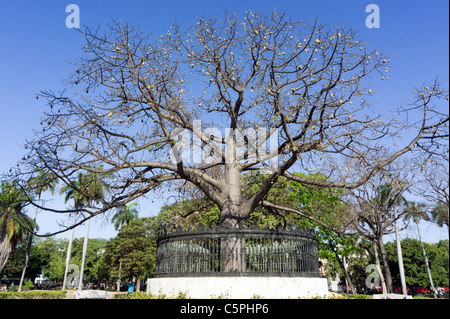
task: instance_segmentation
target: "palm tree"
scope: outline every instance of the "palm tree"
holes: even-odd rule
[[[401,183],[397,183],[397,186],[391,183],[387,183],[380,186],[378,190],[378,197],[375,199],[381,203],[381,207],[385,209],[386,212],[388,212],[397,206],[406,205],[408,202],[403,195],[404,191],[406,190],[405,186]]]
[[[61,187],[60,194],[65,194],[65,203],[72,199],[74,202],[74,207],[76,211],[77,211],[84,206],[86,200],[83,192],[81,189],[83,182],[84,177],[83,173],[79,172],[77,180],[71,181],[70,184],[67,184]]]
[[[433,208],[431,211],[430,216],[431,217],[429,220],[435,223],[440,227],[447,226],[447,230],[450,237],[449,216],[449,210],[448,193],[447,195],[447,200],[439,200],[437,204]]]
[[[374,200],[379,208],[385,212],[385,214],[390,215],[392,211],[394,225],[395,229],[398,260],[403,294],[407,294],[403,263],[402,253],[400,239],[397,224],[397,207],[408,203],[403,194],[406,189],[406,185],[401,182],[395,182],[393,183],[387,183],[378,187],[378,195]],[[385,253],[382,253],[384,268],[386,274],[385,278],[387,286],[388,292],[393,292],[393,287],[391,274]]]
[[[124,225],[128,225],[131,221],[137,219],[138,217],[138,213],[137,209],[131,207],[138,205],[134,202],[128,205],[124,205],[118,208],[116,214],[113,216],[112,221],[114,224],[116,232],[120,227]],[[121,280],[122,259],[120,259],[119,264],[119,280]],[[117,285],[117,291],[120,291],[120,285]]]
[[[28,216],[23,213],[23,210],[30,198],[25,194],[23,190],[19,189],[15,183],[2,182],[0,196],[0,271],[2,270],[7,261],[9,256],[15,248],[17,244],[21,242],[30,229],[37,228],[37,225]]]
[[[65,204],[72,198],[74,202],[74,207],[76,211],[74,218],[74,225],[77,217],[78,210],[82,208],[84,204],[84,200],[83,200],[81,192],[78,192],[77,189],[80,189],[83,177],[83,173],[78,173],[78,180],[72,181],[70,186],[69,184],[62,186],[59,194],[66,194],[65,199]],[[67,276],[68,272],[72,246],[74,233],[75,228],[72,228],[71,235],[69,242],[66,258],[65,272],[64,277],[62,289],[63,290],[67,287]]]
[[[430,288],[433,293],[435,299],[437,297],[436,290],[434,289],[434,285],[426,253],[421,237],[420,229],[419,224],[420,219],[429,220],[429,216],[426,212],[426,206],[424,203],[420,203],[416,204],[415,202],[410,202],[408,206],[408,214],[404,217],[408,219],[413,218],[414,223],[416,223],[418,235],[422,250],[423,257],[430,283]]]
[[[31,178],[28,182],[28,189],[35,193],[37,196],[37,201],[39,202],[43,192],[50,191],[53,196],[55,188],[58,181],[56,177],[53,173],[49,172],[39,169],[38,172],[38,176]],[[31,231],[29,238],[25,259],[25,262],[20,281],[18,290],[20,293],[23,282],[28,262],[31,249],[33,235]],[[38,211],[38,207],[36,207],[35,215],[33,221],[36,222],[37,215]]]
[[[115,230],[117,231],[122,225],[126,225],[130,223],[129,222],[138,218],[138,212],[136,208],[131,208],[136,205],[138,205],[134,202],[130,204],[125,206],[125,205],[118,208],[116,213],[112,219],[113,224],[114,222]]]
[[[85,202],[87,207],[92,207],[93,203],[97,201],[97,203],[105,197],[105,193],[108,189],[102,179],[109,176],[91,172],[85,176],[82,180],[82,189],[85,193]],[[86,233],[83,245],[82,262],[80,271],[79,290],[83,289],[82,288],[83,277],[85,261],[87,251],[88,237],[89,233],[90,219],[88,219],[86,226]],[[103,169],[103,165],[99,165],[98,169]]]
[[[90,172],[86,174],[80,172],[78,175],[78,179],[69,185],[65,185],[61,190],[61,194],[66,193],[66,202],[70,199],[74,199],[75,208],[77,211],[84,207],[92,207],[93,203],[99,201],[104,198],[107,188],[102,179],[109,176]],[[84,267],[87,248],[90,220],[88,218],[86,225],[86,234],[84,240],[83,247],[82,262],[80,272],[79,288],[81,291]],[[63,290],[65,288],[67,277],[68,264],[70,259],[71,245],[73,238],[73,233],[74,229],[73,228],[67,256],[66,259],[66,268],[63,286]],[[98,169],[103,169],[103,166],[99,166]]]

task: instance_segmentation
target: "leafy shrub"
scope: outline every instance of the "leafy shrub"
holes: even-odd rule
[[[25,291],[21,292],[12,291],[8,292],[0,292],[0,299],[64,299],[66,295],[66,291]]]
[[[335,294],[330,295],[329,299],[371,299],[372,297],[373,296],[362,294],[348,294],[342,293],[344,294],[333,293]]]
[[[34,289],[34,286],[32,282],[30,281],[25,281],[22,286],[22,290],[30,290]]]
[[[125,298],[128,299],[164,299],[168,298],[173,299],[187,299],[189,298],[187,292],[179,292],[177,296],[171,297],[167,297],[167,295],[160,293],[157,295],[148,294],[145,292],[135,292],[131,294],[130,294]]]
[[[156,297],[150,294],[145,293],[147,292],[135,292],[131,294],[130,294],[125,298],[128,299],[157,299],[159,298],[154,298]]]
[[[348,299],[368,299],[369,297],[369,295],[361,294],[347,294],[346,297]]]

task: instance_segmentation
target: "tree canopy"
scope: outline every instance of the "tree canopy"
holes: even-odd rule
[[[409,286],[416,286],[429,287],[429,280],[424,262],[420,242],[416,239],[406,238],[401,240],[405,273],[406,284]],[[425,248],[431,267],[431,273],[433,280],[435,286],[449,286],[449,251],[448,240],[432,244],[424,243]],[[398,257],[396,252],[395,243],[390,242],[385,245],[388,252],[391,265],[393,280],[395,284],[399,285],[400,279],[398,268]]]

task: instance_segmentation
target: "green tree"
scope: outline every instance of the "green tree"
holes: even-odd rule
[[[64,271],[64,257],[66,253],[68,239],[49,237],[43,238],[35,237],[31,248],[27,270],[27,274],[26,278],[34,282],[35,277],[41,274],[51,280],[61,281],[63,279]],[[27,247],[24,243],[23,245],[18,245],[10,257],[2,272],[3,276],[10,277],[19,277],[23,268],[23,262]]]
[[[65,261],[67,254],[68,244],[68,240],[63,238],[59,239],[49,238],[39,244],[45,252],[46,251],[50,256],[50,259],[47,266],[43,270],[42,275],[52,280],[61,281],[64,279],[65,269]]]
[[[405,216],[405,219],[413,219],[414,223],[416,224],[418,237],[419,237],[419,241],[421,245],[424,261],[429,279],[429,286],[436,299],[436,292],[434,288],[434,285],[431,272],[430,270],[428,258],[426,252],[422,239],[419,224],[420,219],[428,220],[428,215],[426,211],[426,205],[423,203],[408,202],[408,212]]]
[[[68,240],[64,238],[47,237],[42,240],[39,240],[35,246],[38,257],[37,260],[37,266],[40,270],[39,274],[41,274],[45,277],[47,277],[52,280],[62,281],[64,274],[64,258],[66,253]],[[30,263],[33,264],[33,260],[35,260],[34,250],[32,249],[30,257]]]
[[[93,203],[98,202],[103,199],[108,188],[104,180],[112,175],[106,173],[102,173],[103,166],[99,166],[96,172],[88,171],[87,173],[79,172],[76,179],[67,183],[62,188],[61,186],[60,195],[65,194],[65,200],[66,204],[70,200],[74,200],[74,206],[75,210],[79,210],[85,207],[91,207]]]
[[[24,280],[28,279],[33,282],[37,276],[41,274],[48,265],[50,258],[50,253],[44,249],[43,243],[43,239],[34,237],[33,239],[33,243],[30,250],[26,274]],[[27,245],[23,244],[17,246],[10,256],[2,271],[3,276],[10,277],[20,277],[23,272],[23,262],[27,253]]]
[[[26,237],[27,233],[31,230],[37,227],[34,221],[24,213],[24,209],[30,199],[23,190],[18,187],[15,183],[2,182],[0,194],[0,272],[6,264],[9,256],[15,248],[17,244],[22,242]]]
[[[100,273],[100,261],[105,249],[107,241],[106,239],[92,238],[87,242],[87,247],[84,253],[84,237],[74,239],[73,244],[72,252],[71,263],[79,265],[82,263],[83,255],[85,255],[85,259],[84,276],[85,280],[98,280],[101,278]]]
[[[82,207],[85,203],[85,196],[83,196],[83,193],[81,189],[81,185],[83,184],[83,173],[80,172],[77,179],[70,182],[72,183],[68,184],[67,184],[61,187],[60,192],[61,195],[65,194],[65,203],[66,203],[71,200],[75,201],[74,202],[74,206],[75,210],[77,210]]]
[[[138,218],[138,213],[137,209],[132,207],[137,205],[134,201],[132,204],[120,206],[117,210],[116,214],[113,216],[112,220],[113,224],[114,222],[115,230],[117,230],[123,225],[127,225],[131,222],[130,221],[134,220]]]
[[[42,170],[38,170],[38,176],[30,178],[28,182],[28,187],[37,197],[37,201],[39,202],[43,192],[50,191],[53,196],[55,188],[58,181],[55,175],[51,172]],[[31,231],[30,233],[25,257],[24,267],[22,272],[18,290],[20,293],[22,286],[24,280],[25,274],[27,267],[33,239],[33,235]],[[37,215],[39,207],[36,207],[35,215],[33,221],[36,222]]]
[[[84,193],[86,205],[90,208],[93,208],[93,204],[99,202],[105,198],[105,193],[108,188],[105,183],[103,179],[109,176],[98,172],[88,172],[82,180],[82,190]],[[81,290],[83,282],[85,264],[88,246],[89,227],[90,223],[90,219],[88,219],[86,225],[86,235],[84,239],[80,273],[80,280],[79,289]],[[101,164],[98,168],[100,171],[103,170],[103,166]]]
[[[307,228],[316,230],[316,234],[318,241],[318,248],[319,258],[337,262],[347,282],[350,287],[351,293],[357,293],[348,266],[355,263],[349,263],[353,256],[361,256],[363,252],[362,248],[358,245],[359,237],[354,235],[343,235],[349,230],[346,225],[348,225],[348,215],[346,211],[346,206],[344,202],[344,197],[347,193],[345,189],[341,188],[326,188],[310,187],[294,181],[290,181],[289,192],[288,198],[290,202],[290,206],[307,215],[297,222]],[[326,181],[328,177],[317,171],[316,173],[307,175],[306,174],[294,173],[297,176],[316,179],[322,181]]]
[[[373,254],[384,293],[393,293],[393,288],[391,271],[384,241],[384,235],[395,233],[397,229],[396,222],[406,214],[405,203],[403,194],[408,185],[400,182],[404,169],[400,169],[396,167],[391,167],[389,171],[385,171],[372,177],[368,182],[359,188],[352,191],[351,196],[348,201],[348,210],[354,217],[351,227],[361,236],[373,243]],[[381,254],[381,261],[377,254]]]
[[[111,176],[108,174],[102,174],[103,166],[99,165],[96,172],[89,171],[86,174],[78,173],[78,179],[66,185],[61,188],[61,194],[66,193],[65,202],[73,198],[75,209],[77,212],[85,207],[92,208],[94,203],[102,200],[105,196],[105,192],[108,188],[103,180]],[[69,243],[66,260],[66,268],[63,285],[63,289],[65,288],[68,268],[72,245],[74,225]],[[88,243],[88,237],[90,218],[88,218],[86,226],[86,235],[84,239],[83,251],[83,255],[85,257]],[[81,279],[83,277],[85,260],[82,256],[80,273],[80,289],[83,281]]]
[[[441,202],[437,204],[433,208],[430,213],[430,220],[437,224],[439,227],[443,227],[444,225],[447,227],[448,233],[450,236],[449,219],[449,203],[447,199],[447,202]],[[447,187],[447,192],[448,192],[448,188]]]
[[[431,276],[432,276],[434,285],[437,286],[449,286],[449,240],[442,240],[437,243],[424,243],[425,250],[429,260]]]
[[[110,277],[107,279],[120,278],[127,278],[137,281],[136,286],[139,292],[141,278],[145,275],[150,276],[154,273],[156,254],[156,234],[157,226],[155,217],[141,218],[132,221],[127,225],[122,226],[118,234],[115,238],[110,239],[106,245],[104,254],[102,258],[101,267],[103,271],[103,277]]]
[[[41,274],[51,280],[62,281],[64,277],[65,265],[65,257],[67,252],[68,240],[64,238],[48,237],[44,239],[40,238],[34,238],[29,258],[29,262],[27,270],[27,278],[34,282],[35,277]],[[107,240],[94,238],[89,240],[87,249],[85,274],[87,278],[91,280],[99,280],[101,269],[100,261],[106,245]],[[5,277],[16,277],[20,276],[26,251],[26,245],[22,244],[12,253],[2,273]],[[71,263],[80,264],[82,259],[84,238],[78,238],[73,241],[73,245]]]
[[[436,223],[440,227],[447,227],[448,234],[450,237],[449,218],[449,206],[450,202],[449,189],[449,173],[448,146],[439,148],[439,143],[437,143],[438,152],[427,154],[424,164],[421,164],[421,171],[420,178],[414,189],[415,193],[426,201],[432,208],[429,214],[429,221]]]
[[[66,256],[65,269],[63,283],[63,288],[61,289],[66,289],[67,279],[67,274],[72,251],[73,238],[75,229],[75,225],[77,217],[79,211],[84,205],[86,201],[81,189],[83,182],[84,175],[80,171],[78,174],[78,179],[73,181],[69,184],[64,185],[60,190],[60,195],[65,194],[65,203],[72,199],[74,203],[75,214],[74,219],[74,223],[68,245]]]
[[[403,254],[406,282],[407,285],[411,287],[418,286],[425,287],[429,287],[429,280],[425,263],[423,257],[422,248],[419,240],[410,238],[404,238],[401,243],[403,250]],[[429,263],[433,280],[435,286],[448,286],[449,280],[449,270],[448,266],[449,254],[448,240],[433,244],[423,243],[426,253],[429,258]],[[386,244],[386,248],[393,272],[393,281],[395,285],[400,285],[400,279],[398,269],[398,258],[395,249],[395,244],[391,242]]]
[[[404,269],[402,255],[402,250],[397,223],[398,215],[397,210],[401,207],[405,208],[408,202],[403,195],[408,186],[403,181],[395,180],[392,182],[388,182],[378,187],[379,194],[374,200],[381,211],[382,210],[388,216],[392,216],[396,237],[397,251],[401,276],[402,286],[402,292],[407,295],[406,284],[404,277]],[[385,257],[382,237],[379,237],[378,242],[382,257],[387,287],[387,292],[393,292],[393,288],[391,275],[391,271],[389,266],[389,262],[387,262]]]

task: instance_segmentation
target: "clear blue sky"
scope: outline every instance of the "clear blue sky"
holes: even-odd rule
[[[83,0],[59,1],[19,1],[0,1],[0,111],[0,174],[9,170],[24,153],[23,144],[25,139],[31,137],[45,106],[45,101],[35,99],[35,95],[41,90],[62,88],[62,80],[73,70],[67,62],[75,59],[82,54],[83,40],[79,33],[65,27],[65,20],[68,14],[64,11],[68,4],[73,3],[79,5],[81,25],[92,27],[102,26],[114,19],[141,26],[150,33],[157,35],[165,33],[175,20],[186,26],[194,23],[195,17],[210,16],[222,18],[224,11],[241,13],[246,10],[268,12],[274,9],[279,12],[286,12],[296,20],[319,18],[323,22],[344,24],[359,30],[363,40],[391,57],[390,81],[374,79],[373,87],[378,93],[372,99],[379,109],[388,112],[399,105],[408,103],[412,97],[411,92],[412,87],[432,82],[437,78],[445,88],[449,88],[449,2],[445,0],[423,1],[386,1],[374,0],[322,1],[281,0],[273,1],[256,0],[200,1],[152,1],[87,1]],[[380,7],[380,29],[370,29],[365,26],[366,15],[365,8],[372,2]],[[114,237],[113,228],[99,220],[91,224],[92,229],[90,237]],[[448,237],[446,231],[425,224],[423,238],[432,242]],[[57,230],[54,217],[44,216],[42,212],[37,219],[43,232]],[[141,216],[148,216],[157,213],[161,201],[156,200],[153,208],[151,202],[141,203]],[[80,228],[75,236],[83,236],[85,230]],[[62,201],[56,200],[55,205]],[[409,236],[414,237],[410,230]]]

